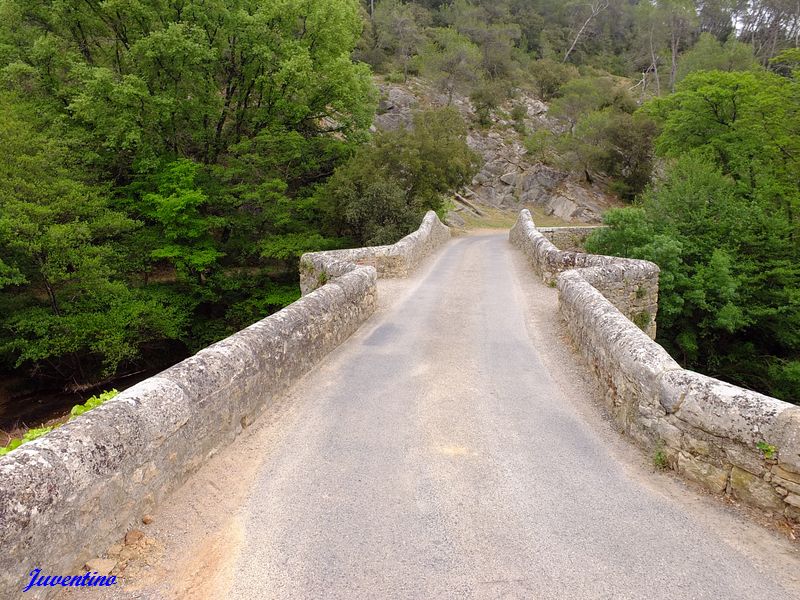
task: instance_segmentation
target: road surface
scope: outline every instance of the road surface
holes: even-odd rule
[[[291,392],[289,416],[275,420],[259,434],[273,440],[232,461],[246,462],[241,505],[233,508],[224,551],[226,577],[196,567],[217,590],[214,597],[235,599],[483,598],[568,599],[797,599],[800,562],[791,544],[665,474],[653,473],[640,450],[614,433],[587,396],[585,376],[558,333],[554,291],[540,283],[502,233],[467,236],[452,240],[409,281],[381,283],[386,305]],[[196,586],[183,597],[202,596]]]

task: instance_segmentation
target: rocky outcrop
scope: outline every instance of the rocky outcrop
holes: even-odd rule
[[[347,257],[359,257],[373,252],[343,251],[332,260],[329,254],[311,262],[325,266],[325,285],[314,285],[299,301],[127,390],[110,401],[0,459],[0,598],[17,598],[34,566],[53,574],[75,574],[87,560],[102,554],[132,524],[140,519],[266,410],[275,398],[316,365],[328,353],[346,339],[373,313],[376,303],[376,280],[380,274],[402,275],[450,235],[433,213],[429,213],[419,231],[401,240],[388,262],[378,259],[364,265],[348,262]],[[25,596],[40,597],[41,588],[32,588]]]
[[[509,237],[530,258],[535,270],[548,281],[556,280],[559,293],[559,309],[571,337],[604,388],[607,407],[620,429],[656,454],[678,472],[717,493],[724,494],[800,524],[800,407],[681,368],[669,354],[641,330],[642,324],[656,312],[643,306],[657,301],[657,266],[648,262],[560,251],[536,229],[529,212],[523,210]],[[637,322],[637,309],[644,308],[641,322]]]
[[[398,86],[381,86],[382,98],[379,103],[377,111],[373,124],[376,129],[387,130],[409,127],[412,122],[413,112],[418,106],[417,97],[408,90]]]
[[[540,207],[545,214],[555,216],[567,222],[600,223],[604,212],[616,204],[615,200],[599,188],[575,180],[566,173],[530,159],[520,135],[513,129],[514,123],[506,116],[513,103],[509,102],[492,116],[492,124],[488,129],[473,128],[467,138],[468,145],[483,157],[483,166],[463,194],[471,201],[498,209],[518,210],[526,206]],[[388,130],[410,126],[414,111],[421,108],[447,105],[447,98],[432,90],[421,81],[414,79],[405,84],[378,83],[382,96],[374,122],[375,129]],[[547,105],[521,91],[514,103],[526,105],[527,111],[525,123],[527,131],[535,131],[541,128],[557,129],[557,125],[547,117]],[[475,122],[475,112],[468,98],[456,93],[451,103],[468,123]]]
[[[495,132],[484,133],[472,132],[468,138],[469,146],[484,156],[485,164],[475,177],[466,193],[469,199],[501,209],[518,209],[524,206],[538,206],[547,214],[555,216],[567,222],[600,223],[604,212],[615,204],[611,198],[597,189],[578,184],[565,173],[542,164],[529,161],[525,147],[517,140],[509,140]]]

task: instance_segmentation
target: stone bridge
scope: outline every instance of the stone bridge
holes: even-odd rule
[[[57,589],[21,591],[34,568],[61,575],[78,573],[87,559],[101,556],[146,514],[185,514],[180,493],[220,461],[247,476],[241,501],[208,509],[233,515],[218,535],[241,531],[232,546],[228,577],[206,573],[215,595],[171,589],[165,581],[115,589],[113,598],[698,598],[741,597],[800,598],[800,562],[794,545],[745,516],[789,529],[800,521],[800,408],[681,368],[655,341],[659,268],[650,262],[586,254],[576,250],[587,228],[537,228],[525,209],[508,236],[486,233],[456,237],[430,212],[418,230],[394,245],[306,254],[300,262],[302,298],[290,306],[120,394],[117,398],[0,459],[0,598],[39,597],[62,593]],[[243,452],[237,437],[268,437],[270,451]],[[653,471],[652,457],[692,483]],[[294,417],[267,417],[288,403]],[[84,597],[105,597],[102,590],[87,590]],[[203,554],[190,543],[184,554]]]

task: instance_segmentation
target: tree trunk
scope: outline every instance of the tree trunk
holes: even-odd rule
[[[680,36],[677,32],[673,31],[671,39],[671,58],[670,81],[669,80],[670,91],[674,93],[676,80],[677,64],[677,58],[680,40]]]
[[[567,51],[562,62],[562,63],[566,63],[571,53],[591,20],[608,7],[608,0],[601,2],[596,2],[590,5],[591,9],[591,13],[588,18],[587,18],[578,32],[570,47]]]
[[[656,55],[654,51],[653,38],[653,31],[651,26],[649,40],[651,58],[651,62],[654,74],[656,89],[656,95],[659,96],[661,95],[660,85],[660,81],[658,69],[658,60]]]

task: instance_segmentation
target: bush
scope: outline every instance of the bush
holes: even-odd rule
[[[485,127],[491,125],[491,113],[495,109],[502,103],[506,96],[506,91],[502,86],[490,81],[482,81],[470,95],[470,99],[476,112],[476,117],[479,124]]]
[[[511,116],[514,123],[514,129],[520,134],[524,135],[526,131],[525,124],[525,119],[527,116],[527,106],[518,102],[512,107]]]
[[[571,65],[565,64],[548,58],[544,58],[531,63],[529,69],[534,83],[535,89],[541,100],[548,101],[560,95],[560,91],[563,85],[570,81],[579,77],[579,72],[577,68]]]
[[[453,107],[420,112],[415,115],[413,129],[379,132],[371,142],[360,149],[348,163],[337,170],[320,193],[337,235],[347,237],[356,244],[377,244],[392,243],[416,228],[426,211],[441,209],[443,202],[443,194],[454,191],[469,181],[479,167],[479,157],[466,144],[467,125]]]

